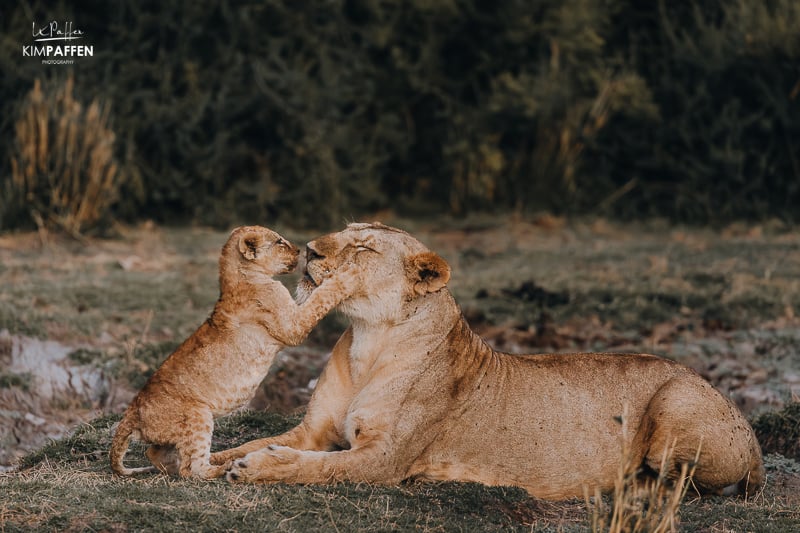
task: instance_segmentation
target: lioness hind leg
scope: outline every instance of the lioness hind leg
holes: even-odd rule
[[[672,480],[678,479],[683,464],[694,466],[693,483],[702,492],[719,493],[729,486],[734,485],[750,478],[755,488],[763,482],[763,468],[759,449],[752,429],[736,407],[701,377],[695,374],[686,374],[674,378],[663,385],[650,401],[633,442],[634,451],[640,450],[646,466]]]

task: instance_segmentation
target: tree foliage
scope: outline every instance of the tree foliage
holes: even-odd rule
[[[18,144],[13,126],[36,79],[56,85],[74,76],[76,99],[110,103],[117,159],[144,194],[123,190],[113,211],[126,219],[188,220],[227,225],[243,220],[329,227],[362,213],[388,207],[413,212],[495,210],[585,212],[630,218],[655,215],[697,223],[774,216],[797,220],[800,191],[800,4],[792,0],[741,0],[680,3],[633,0],[339,0],[306,2],[239,0],[215,3],[118,0],[113,5],[94,0],[49,6],[41,1],[0,7],[0,108],[0,187],[11,173],[11,155]],[[20,54],[21,44],[30,44],[30,21],[69,20],[82,29],[96,53],[70,67],[42,65]],[[26,224],[20,206],[0,198],[0,228]]]

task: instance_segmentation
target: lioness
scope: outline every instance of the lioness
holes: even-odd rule
[[[693,483],[702,490],[716,492],[734,484],[751,494],[763,484],[764,474],[760,449],[751,427],[734,405],[695,372],[677,363],[651,355],[571,354],[517,356],[495,352],[470,328],[446,287],[451,272],[446,262],[404,231],[377,224],[350,224],[344,231],[324,236],[308,244],[308,267],[299,290],[314,296],[328,274],[346,262],[355,262],[358,281],[351,294],[338,307],[353,323],[336,344],[300,425],[283,435],[251,442],[225,452],[225,459],[235,459],[226,477],[230,481],[321,483],[348,480],[393,484],[407,478],[474,481],[490,485],[517,485],[539,498],[560,499],[582,495],[584,487],[611,490],[620,462],[623,439],[643,472],[658,473],[665,450],[677,443],[666,474],[675,478],[681,463],[692,461],[700,447]],[[626,436],[617,420],[627,409],[630,434]]]
[[[151,443],[146,453],[151,462],[161,470],[184,477],[212,478],[224,474],[225,465],[210,465],[210,449],[214,418],[229,413],[251,398],[266,374],[275,355],[283,346],[299,344],[319,320],[348,294],[347,268],[324,282],[302,305],[297,306],[286,288],[271,276],[292,271],[297,266],[299,250],[275,232],[259,226],[235,228],[222,250],[219,265],[220,296],[210,317],[166,359],[129,406],[116,431],[110,451],[111,467],[117,474],[124,475],[157,470],[153,467],[125,468],[123,461],[131,437]]]

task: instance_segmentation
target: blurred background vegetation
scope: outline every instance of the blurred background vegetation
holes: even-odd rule
[[[690,223],[718,223],[738,219],[778,218],[796,222],[800,214],[800,3],[795,0],[714,0],[678,2],[663,0],[333,0],[302,2],[272,0],[188,1],[99,0],[75,2],[10,2],[0,9],[0,230],[52,223],[71,232],[96,232],[111,220],[228,225],[239,222],[288,223],[297,227],[326,228],[386,207],[405,214],[490,212],[592,214],[625,219],[657,216]],[[38,59],[22,57],[21,46],[32,44],[31,25],[52,21],[72,21],[94,48],[93,58],[78,58],[73,66],[42,65]]]

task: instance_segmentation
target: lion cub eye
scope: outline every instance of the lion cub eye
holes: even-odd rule
[[[375,252],[377,251],[365,245],[357,245],[356,248],[356,252],[361,252],[366,251]]]
[[[275,245],[281,246],[284,247],[288,247],[288,242],[283,239],[280,239],[279,237],[279,239],[275,241]]]

